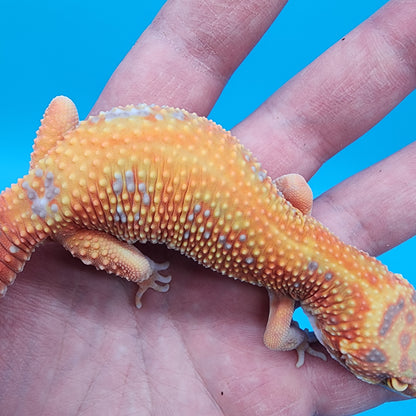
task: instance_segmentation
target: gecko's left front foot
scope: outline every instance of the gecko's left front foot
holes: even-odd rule
[[[312,356],[322,359],[323,361],[327,361],[327,358],[325,354],[311,347],[311,343],[318,342],[317,338],[313,332],[311,332],[307,329],[301,330],[297,322],[292,321],[292,328],[295,326],[297,330],[303,333],[304,339],[296,348],[297,356],[298,354],[298,359],[296,363],[296,367],[299,368],[304,364],[305,360],[305,354],[307,353]]]
[[[269,290],[270,308],[266,330],[264,334],[264,343],[270,349],[278,351],[287,351],[296,350],[298,357],[296,367],[300,367],[304,364],[305,358],[305,353],[320,358],[325,361],[327,360],[325,354],[314,349],[309,345],[316,340],[314,334],[300,329],[298,324],[292,320],[295,304],[295,300]]]

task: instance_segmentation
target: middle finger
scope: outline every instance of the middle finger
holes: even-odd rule
[[[416,2],[405,2],[393,0],[323,54],[280,89],[250,116],[232,130],[259,158],[273,178],[284,173],[297,172],[309,179],[325,161],[364,133],[381,119],[416,87],[416,49],[414,45],[416,41]]]

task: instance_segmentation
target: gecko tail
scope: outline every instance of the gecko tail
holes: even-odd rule
[[[4,296],[8,287],[14,282],[17,274],[23,270],[25,264],[30,258],[36,246],[48,237],[46,233],[35,229],[34,227],[27,229],[24,222],[18,220],[21,219],[19,208],[12,202],[18,200],[16,197],[15,184],[12,188],[8,188],[0,193],[0,297]]]
[[[0,286],[0,298],[5,296],[5,295],[7,291],[7,287],[13,283],[16,277],[16,273],[9,269],[4,264],[0,264],[0,279],[1,277]]]
[[[60,96],[55,98],[50,104],[46,111],[35,141],[30,166],[37,180],[43,181],[43,186],[33,189],[30,182],[23,178],[9,188],[0,193],[0,297],[5,295],[8,286],[14,282],[17,274],[23,270],[25,264],[30,258],[34,248],[49,236],[50,231],[44,220],[50,208],[51,201],[59,194],[59,189],[54,185],[53,174],[36,168],[38,162],[60,141],[64,139],[64,134],[75,127],[78,123],[78,115],[74,104],[68,98]]]
[[[0,238],[0,297],[3,297],[7,291],[7,287],[14,283],[17,273],[22,271],[26,262],[30,259],[33,249],[31,249],[21,243],[18,245],[13,244],[7,237],[7,227],[0,227]]]
[[[0,297],[3,297],[6,293],[8,286],[14,283],[17,273],[23,269],[25,261],[23,263],[18,259],[11,253],[7,251],[4,247],[0,247]]]

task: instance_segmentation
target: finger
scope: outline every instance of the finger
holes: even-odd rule
[[[335,231],[345,241],[367,251],[373,255],[378,255],[401,243],[416,234],[416,194],[415,190],[416,172],[416,141],[405,148],[382,161],[342,182],[318,198],[314,203],[313,214],[331,229]]]
[[[166,3],[154,20],[119,66],[109,81],[93,109],[92,113],[118,105],[142,102],[157,103],[179,107],[194,111],[202,115],[207,114],[212,107],[230,76],[268,28],[288,0],[215,0],[201,1],[171,0]]]
[[[416,87],[416,26],[414,22],[416,18],[416,1],[393,0],[318,58],[273,95],[248,118],[238,125],[233,131],[262,161],[265,167],[274,177],[291,172],[298,172],[309,179],[323,162],[360,136],[381,119]]]

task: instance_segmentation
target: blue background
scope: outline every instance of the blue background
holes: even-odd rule
[[[107,0],[92,0],[30,1],[25,0],[17,2],[2,2],[0,8],[0,66],[1,98],[0,102],[1,140],[0,163],[1,169],[0,190],[27,172],[32,143],[42,114],[52,97],[61,94],[71,97],[77,105],[81,118],[85,117],[115,68],[164,3],[159,0],[115,3]],[[292,0],[283,11],[275,23],[231,79],[210,116],[225,127],[230,128],[251,112],[281,85],[384,4],[382,0],[352,0],[345,2],[326,0],[315,2],[308,0]],[[315,196],[347,177],[396,151],[413,141],[416,136],[416,129],[413,122],[416,105],[416,94],[411,94],[391,113],[368,133],[324,165],[311,181]],[[416,285],[413,259],[416,249],[416,237],[380,257],[394,271],[400,272]],[[369,416],[378,416],[395,412],[402,414],[416,414],[415,401],[386,404],[362,414]],[[285,60],[285,65],[280,65],[276,71],[275,55]],[[277,50],[279,54],[270,54]]]

